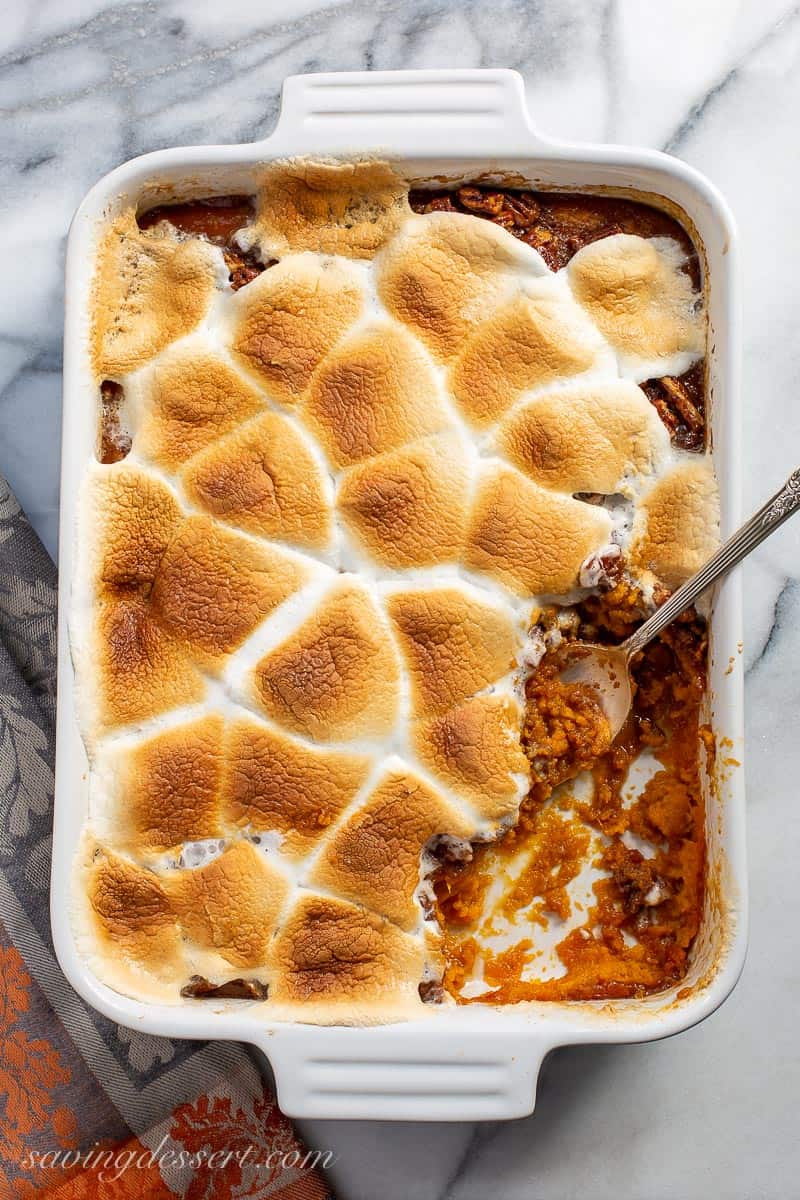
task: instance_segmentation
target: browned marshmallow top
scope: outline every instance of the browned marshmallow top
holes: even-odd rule
[[[161,224],[141,231],[130,211],[100,233],[89,349],[95,377],[121,383],[133,451],[119,464],[87,466],[78,533],[80,562],[71,627],[84,732],[91,765],[89,817],[77,867],[76,917],[82,949],[101,978],[129,994],[177,1002],[188,978],[256,978],[270,988],[265,1012],[308,1021],[369,1022],[420,1013],[418,983],[441,965],[437,930],[425,917],[422,877],[432,846],[495,834],[513,818],[527,790],[527,761],[520,747],[522,667],[531,612],[540,599],[570,600],[581,594],[581,569],[617,543],[643,584],[675,586],[698,565],[716,537],[716,483],[706,459],[677,453],[638,383],[685,368],[704,353],[704,314],[676,242],[617,234],[586,246],[558,273],[501,227],[459,212],[412,213],[405,183],[387,164],[287,162],[267,168],[242,246],[272,265],[234,294],[219,248]]]

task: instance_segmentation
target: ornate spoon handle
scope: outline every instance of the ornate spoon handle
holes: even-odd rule
[[[677,590],[622,646],[628,656],[642,649],[667,625],[718,579],[726,574],[800,508],[800,467],[790,475],[782,488],[755,513],[715,554],[701,569]]]

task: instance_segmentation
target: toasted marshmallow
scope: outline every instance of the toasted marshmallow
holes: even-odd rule
[[[173,492],[150,474],[122,463],[107,471],[93,471],[86,480],[82,500],[85,522],[98,531],[96,544],[88,548],[94,580],[101,593],[115,590],[126,595],[145,594],[150,591],[163,556],[181,524],[182,514]]]
[[[342,481],[337,498],[338,510],[365,550],[375,562],[394,568],[422,567],[458,560],[462,552],[469,511],[472,470],[461,438],[451,433],[420,441],[375,458],[347,472]]]
[[[669,441],[666,430],[644,393],[630,381],[596,383],[543,394],[516,408],[498,429],[496,445],[499,452],[538,484],[561,493],[591,492],[611,494],[622,490],[626,479],[650,475],[668,451]]]
[[[486,573],[520,595],[567,595],[578,586],[581,565],[586,558],[608,542],[612,521],[605,510],[541,488],[511,468],[486,469],[480,482],[473,510],[465,553],[465,563],[474,570]]]
[[[319,741],[342,741],[386,735],[394,726],[398,708],[400,673],[386,621],[366,591],[351,582],[343,582],[327,595],[307,621],[256,665],[253,675],[254,696],[268,716],[290,730]]]
[[[457,353],[466,338],[503,300],[510,299],[526,279],[549,274],[539,254],[496,225],[457,213],[435,213],[408,219],[395,239],[385,249],[377,262],[377,280],[379,295],[389,312],[421,338],[438,361],[447,361]]]
[[[82,549],[81,569],[93,598],[91,611],[76,604],[76,629],[72,641],[77,673],[88,680],[83,701],[84,732],[90,747],[99,733],[128,723],[149,718],[175,706],[199,702],[206,692],[202,677],[182,642],[161,626],[152,611],[151,595],[161,560],[183,520],[174,494],[155,478],[123,463],[102,473],[90,472],[81,496],[82,521],[95,530],[95,537]]]
[[[462,413],[471,425],[481,429],[496,422],[523,393],[563,382],[602,366],[609,352],[594,328],[564,289],[550,278],[531,284],[527,292],[501,308],[480,324],[466,343],[450,370],[450,387]]]
[[[87,890],[91,922],[98,949],[111,959],[123,958],[123,981],[142,986],[136,975],[145,974],[167,983],[182,980],[185,969],[179,926],[169,898],[155,874],[115,854],[98,849],[82,880]],[[128,982],[124,968],[130,969],[133,979]]]
[[[398,447],[443,428],[449,423],[449,416],[437,393],[436,380],[418,344],[404,331],[390,324],[372,323],[340,344],[321,367],[310,387],[302,417],[316,434],[335,467],[347,466]]]
[[[334,890],[343,897],[364,904],[408,931],[412,930],[420,918],[414,894],[419,883],[420,855],[430,838],[445,829],[455,836],[468,837],[473,824],[432,788],[397,761],[397,765],[387,773],[367,799],[332,835],[311,872],[310,884]]]
[[[90,747],[98,734],[133,723],[147,720],[171,709],[200,702],[207,690],[202,675],[181,641],[164,630],[153,616],[150,604],[141,597],[123,597],[98,600],[95,611],[91,636],[87,644],[76,642],[75,657],[78,672],[91,672],[93,686],[86,691],[95,699],[85,725],[85,737]]]
[[[323,750],[308,746],[261,722],[252,718],[235,721],[230,730],[222,795],[225,817],[239,826],[259,832],[276,831],[280,834],[282,852],[292,858],[301,858],[328,833],[330,827],[353,800],[364,782],[373,761],[367,756],[338,750]]]
[[[105,833],[105,840],[131,853],[146,856],[179,848],[184,844],[223,836],[222,808],[220,795],[224,762],[223,721],[218,715],[209,715],[136,742],[133,746],[112,744],[99,752],[95,767],[93,790],[95,817]]]
[[[700,568],[717,547],[719,535],[719,497],[717,481],[709,460],[682,462],[657,482],[644,498],[634,525],[633,557],[638,566],[672,591],[676,589]]]
[[[152,611],[161,625],[192,648],[200,660],[210,665],[237,649],[263,619],[302,585],[308,573],[299,562],[267,544],[260,544],[227,531],[208,517],[190,517],[185,520],[161,559],[152,590]]]
[[[232,349],[238,361],[266,390],[269,396],[284,404],[293,405],[307,386],[316,367],[360,314],[364,300],[360,275],[335,260],[327,260],[311,254],[292,254],[265,271],[252,283],[232,298]]]
[[[237,841],[211,862],[195,869],[168,872],[163,877],[163,885],[184,934],[202,947],[213,950],[234,967],[255,967],[264,962],[268,946],[289,891],[288,881],[247,841]]]
[[[162,355],[136,379],[127,392],[132,395],[137,451],[145,458],[167,471],[174,471],[195,454],[209,446],[264,409],[264,399],[258,390],[208,348],[205,339],[198,337],[184,340]]]
[[[416,981],[422,976],[423,952],[418,940],[403,933],[395,924],[364,908],[332,897],[308,893],[301,894],[279,931],[273,953],[276,966],[276,978],[269,995],[277,1006],[308,1008],[321,1023],[359,1024],[389,1018],[405,1002],[418,1001]]]
[[[519,701],[513,696],[482,695],[474,697],[430,719],[417,722],[413,729],[413,745],[421,763],[450,790],[464,799],[480,817],[495,825],[501,820],[514,814],[527,788],[528,762],[519,742],[519,730],[522,716]]]
[[[263,173],[260,183],[258,208],[255,223],[245,231],[242,241],[246,246],[258,245],[264,257],[281,256],[290,251],[307,250],[356,258],[370,258],[410,214],[405,183],[389,164],[371,161],[341,162],[310,162],[306,160],[287,160],[270,166]]]
[[[134,211],[130,208],[120,216],[103,235],[98,251],[92,311],[91,347],[93,366],[98,377],[118,377],[135,370],[151,360],[171,343],[195,329],[208,310],[224,264],[219,250],[197,239],[182,240],[166,224],[144,232],[138,228]]]
[[[460,587],[423,588],[393,592],[386,603],[397,632],[404,668],[410,678],[413,713],[420,715],[444,712],[507,675],[514,665],[518,635],[513,612],[504,606],[479,599],[475,590]]]
[[[210,515],[250,533],[316,550],[323,549],[330,543],[333,531],[329,484],[307,441],[289,421],[278,413],[266,412],[196,455],[186,466],[181,477],[185,493],[192,503]]]
[[[704,321],[699,317],[700,299],[685,269],[685,253],[678,243],[668,238],[648,239],[628,234],[617,234],[586,245],[571,259],[566,271],[574,295],[618,354],[624,374],[640,380],[659,375],[680,374],[703,354],[705,335]]]

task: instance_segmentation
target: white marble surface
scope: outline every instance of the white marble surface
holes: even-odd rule
[[[14,0],[4,8],[0,50],[0,141],[4,163],[0,252],[7,284],[0,290],[0,465],[52,551],[57,517],[63,246],[71,213],[96,178],[124,159],[148,149],[182,143],[240,141],[266,135],[275,120],[280,82],[287,73],[325,69],[510,65],[524,73],[532,110],[543,130],[566,137],[609,140],[665,147],[703,169],[732,203],[742,233],[745,330],[745,505],[753,506],[800,461],[800,341],[795,333],[800,305],[797,130],[800,117],[800,8],[784,0],[413,0],[296,0],[106,4],[91,0]],[[308,1122],[309,1140],[340,1155],[332,1174],[343,1200],[523,1200],[662,1200],[782,1198],[800,1195],[800,1144],[795,1107],[800,1083],[796,1018],[800,969],[794,924],[798,903],[794,881],[800,845],[797,793],[800,693],[799,521],[762,548],[746,569],[748,762],[752,935],[746,974],[730,1001],[702,1026],[664,1043],[637,1047],[569,1049],[554,1054],[543,1069],[536,1115],[511,1124],[438,1126]]]

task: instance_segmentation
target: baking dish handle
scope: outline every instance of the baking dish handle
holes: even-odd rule
[[[345,1027],[286,1026],[276,1028],[258,1043],[273,1069],[279,1106],[287,1116],[346,1119],[437,1121],[510,1119],[528,1115],[534,1111],[538,1075],[543,1058],[558,1042],[539,1034],[494,1030],[488,1037],[485,1030],[472,1030],[470,1036],[432,1021],[427,1027],[405,1024],[363,1028]]]
[[[268,142],[270,153],[298,155],[313,153],[345,154],[356,151],[363,156],[365,149],[417,157],[450,155],[474,153],[476,138],[492,148],[492,155],[526,154],[549,143],[534,131],[528,114],[522,77],[512,69],[455,69],[308,74],[287,77],[283,85],[279,121]]]

